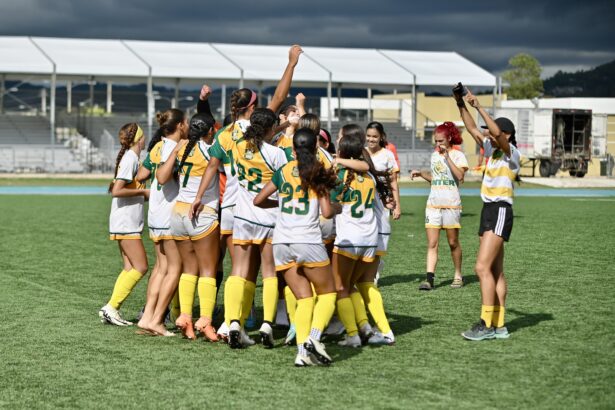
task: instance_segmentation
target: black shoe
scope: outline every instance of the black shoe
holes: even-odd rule
[[[429,280],[424,280],[419,286],[419,290],[428,291],[430,291],[434,289],[434,282]]]

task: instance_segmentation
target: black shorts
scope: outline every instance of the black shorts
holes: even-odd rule
[[[491,231],[505,240],[508,241],[513,227],[513,215],[512,206],[505,202],[496,202],[492,203],[484,203],[481,213],[479,232],[479,236],[482,236],[484,232]]]

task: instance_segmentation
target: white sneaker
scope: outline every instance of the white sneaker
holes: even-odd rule
[[[319,341],[315,339],[310,336],[304,344],[305,349],[309,352],[314,355],[319,362],[324,365],[328,365],[332,363],[332,358],[328,354],[325,349],[325,345]]]
[[[118,310],[107,304],[107,305],[103,306],[99,311],[99,316],[102,323],[107,323],[118,326],[129,326],[134,324],[129,321],[123,319],[120,315]]]
[[[367,343],[371,345],[392,345],[395,343],[395,339],[392,331],[391,331],[386,334],[383,334],[379,332],[375,332],[372,337],[369,338]]]
[[[346,335],[344,339],[338,342],[338,346],[357,348],[362,347],[361,340],[358,334],[357,335],[351,336]]]
[[[336,317],[333,317],[330,322],[328,326],[323,333],[325,335],[334,336],[338,336],[343,334],[345,330],[344,326],[340,320]]]
[[[229,346],[233,349],[239,349],[243,347],[242,338],[242,332],[243,330],[239,323],[240,322],[232,321],[229,327]]]
[[[306,367],[318,365],[315,359],[311,354],[304,356],[300,354],[297,354],[294,364],[297,367]]]
[[[259,331],[261,336],[261,341],[264,347],[270,349],[274,347],[273,329],[272,329],[271,325],[265,322],[261,326]]]
[[[229,335],[229,326],[225,323],[227,322],[222,322],[217,332],[217,336],[218,334],[220,341],[221,339],[224,343],[228,343]]]
[[[359,334],[361,341],[363,345],[367,344],[369,339],[373,336],[375,332],[369,323],[368,323],[364,325],[359,329]]]
[[[242,328],[240,334],[240,338],[241,344],[245,347],[251,346],[256,344],[256,341],[249,336],[245,331],[246,330]]]

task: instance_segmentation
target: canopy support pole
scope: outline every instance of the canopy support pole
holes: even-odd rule
[[[417,94],[416,79],[416,75],[413,74],[412,95],[412,135],[411,148],[414,152],[416,143],[417,131]]]
[[[226,103],[227,93],[226,84],[222,84],[221,91],[221,118],[221,122],[223,122],[226,115]]]
[[[172,100],[172,108],[179,108],[179,96],[180,88],[179,90],[180,83],[180,79],[176,77],[175,81],[174,96]]]
[[[66,105],[67,113],[70,114],[71,114],[72,110],[72,81],[67,81],[66,87],[67,97],[67,107]]]
[[[112,111],[112,104],[113,106],[112,97],[112,82],[108,80],[107,84],[106,103],[106,111],[109,115]]]
[[[368,87],[367,92],[368,103],[367,118],[368,122],[371,122],[372,120],[372,89]]]

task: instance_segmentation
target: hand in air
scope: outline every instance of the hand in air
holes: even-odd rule
[[[212,93],[212,91],[210,87],[208,85],[204,84],[201,89],[199,98],[203,101],[207,100]]]
[[[299,57],[303,52],[302,47],[298,45],[294,45],[290,48],[289,53],[289,63],[294,66],[298,63]]]
[[[480,108],[480,104],[477,97],[471,93],[469,89],[467,91],[466,100],[471,106],[477,109]]]
[[[296,105],[299,106],[303,106],[305,102],[306,98],[304,94],[302,93],[298,93],[295,98]]]
[[[421,171],[419,170],[411,170],[410,173],[411,180],[412,180],[416,177],[420,177],[421,175]]]

